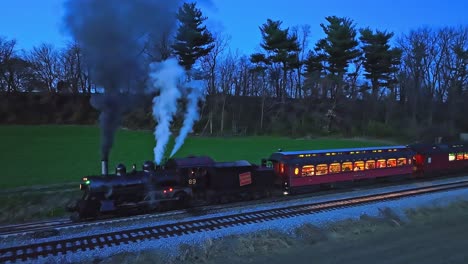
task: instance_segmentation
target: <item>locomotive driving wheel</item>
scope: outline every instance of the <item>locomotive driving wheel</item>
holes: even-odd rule
[[[190,206],[191,202],[191,197],[185,192],[179,192],[175,194],[174,197],[177,198],[176,207],[181,208],[186,208]]]
[[[88,200],[81,200],[77,203],[76,210],[69,218],[73,221],[78,221],[88,219],[96,219],[99,213],[99,207],[100,205],[98,200],[94,199],[90,199]]]

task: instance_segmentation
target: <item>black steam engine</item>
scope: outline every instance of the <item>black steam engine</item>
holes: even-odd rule
[[[91,219],[103,214],[110,214],[134,212],[144,212],[188,207],[193,203],[203,204],[222,203],[238,200],[251,199],[267,196],[273,190],[275,178],[271,168],[267,168],[265,164],[258,166],[243,160],[232,162],[216,162],[208,157],[188,157],[184,158],[169,159],[164,166],[157,166],[149,160],[143,164],[142,170],[136,170],[135,165],[132,171],[127,171],[124,165],[120,164],[117,166],[114,174],[109,174],[107,170],[107,161],[102,161],[102,175],[85,177],[80,185],[83,195],[76,204],[68,208],[73,213],[72,220]]]

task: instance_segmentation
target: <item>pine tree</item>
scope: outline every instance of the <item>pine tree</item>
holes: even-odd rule
[[[328,25],[320,24],[327,37],[318,41],[315,49],[320,57],[326,62],[324,66],[332,80],[336,81],[336,88],[332,90],[332,97],[334,97],[340,90],[344,75],[348,68],[349,62],[360,56],[360,52],[358,48],[358,42],[356,38],[357,33],[353,21],[347,18],[342,18],[334,16],[330,16],[325,18],[329,23]]]
[[[359,30],[361,35],[360,39],[363,45],[362,49],[364,53],[364,60],[363,65],[366,72],[364,76],[371,81],[372,87],[372,93],[375,99],[378,97],[378,93],[381,87],[391,87],[394,82],[393,74],[398,70],[396,66],[400,64],[401,52],[400,50],[395,48],[391,49],[388,42],[393,37],[393,33],[388,33],[377,30],[375,33],[368,28]]]
[[[175,42],[173,48],[179,59],[179,64],[183,66],[188,71],[192,69],[192,67],[199,58],[208,54],[214,47],[214,39],[211,34],[203,24],[203,23],[207,18],[203,16],[201,11],[196,7],[196,3],[184,3],[182,7],[180,7],[177,16],[180,24],[178,28]]]
[[[353,21],[347,18],[342,18],[334,16],[325,17],[329,23],[328,25],[320,24],[326,36],[325,38],[320,40],[316,45],[315,51],[318,53],[316,58],[323,58],[324,68],[328,78],[332,80],[332,86],[329,87],[329,94],[333,102],[326,114],[328,120],[327,125],[327,131],[330,132],[331,130],[332,123],[336,116],[338,101],[343,93],[343,78],[348,69],[349,63],[359,57],[361,53],[357,47],[359,43],[356,38],[357,33]],[[324,96],[328,96],[328,92],[323,91]]]
[[[287,75],[288,71],[294,68],[298,62],[297,53],[300,49],[297,36],[289,33],[289,28],[281,29],[282,21],[275,21],[268,19],[266,23],[261,26],[260,29],[263,38],[261,46],[265,51],[267,55],[259,54],[253,54],[250,60],[254,63],[262,62],[266,64],[278,63],[281,65],[283,74],[282,85],[278,83],[276,92],[278,96],[284,99],[286,93]]]

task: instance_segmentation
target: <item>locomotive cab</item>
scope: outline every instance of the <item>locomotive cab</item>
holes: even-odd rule
[[[274,153],[268,160],[272,167],[274,172],[275,178],[275,185],[280,186],[281,190],[282,188],[283,195],[287,195],[290,194],[290,178],[288,177],[289,173],[288,173],[291,169],[295,170],[296,168],[297,167],[292,168],[292,167],[288,165],[287,161],[284,160],[285,157],[278,155],[274,155],[277,153]],[[281,148],[278,153],[281,153]]]

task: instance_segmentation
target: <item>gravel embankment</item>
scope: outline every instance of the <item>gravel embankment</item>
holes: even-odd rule
[[[358,220],[362,218],[371,219],[387,219],[390,226],[409,226],[412,222],[412,216],[407,214],[408,211],[425,206],[431,206],[444,207],[451,203],[462,200],[468,201],[468,189],[462,189],[448,192],[436,193],[399,200],[378,203],[333,211],[323,212],[310,215],[286,219],[276,220],[260,224],[253,224],[214,231],[209,231],[178,237],[147,241],[90,252],[81,252],[71,255],[62,256],[54,259],[58,262],[86,262],[90,260],[106,260],[121,252],[127,252],[126,254],[141,256],[140,251],[151,252],[166,260],[164,261],[189,259],[192,255],[197,256],[198,252],[205,252],[198,259],[206,261],[216,260],[216,254],[208,258],[202,256],[211,256],[212,245],[219,244],[216,241],[231,237],[236,238],[248,237],[252,234],[265,233],[274,235],[269,238],[284,237],[276,242],[283,245],[282,249],[298,250],[297,241],[305,234],[299,230],[312,224],[313,230],[324,230],[314,232],[319,234],[330,228],[335,223]],[[263,209],[280,206],[278,205],[264,205],[256,208],[242,209],[241,211],[247,211]],[[369,252],[377,251],[379,244],[376,242],[368,247]],[[264,247],[265,258],[269,256],[269,246]],[[234,247],[224,253],[236,255]],[[299,201],[292,201],[286,205],[299,204]],[[188,219],[204,218],[209,216],[197,216]],[[149,225],[151,223],[143,223],[132,227]],[[448,232],[461,232],[463,229],[456,229]],[[392,247],[398,248],[399,243],[395,242]],[[281,251],[272,247],[272,253]],[[225,214],[227,212],[221,212],[210,216]],[[230,258],[226,260],[235,262],[235,258]],[[421,237],[425,242],[430,237]],[[412,239],[416,239],[421,236],[414,235]],[[252,253],[255,258],[262,256]],[[23,243],[30,243],[35,241],[30,240]],[[348,247],[354,246],[354,242],[349,245]],[[252,244],[249,248],[256,248]],[[242,251],[243,246],[237,250]],[[420,247],[416,243],[414,247]],[[358,228],[355,232],[360,233]],[[313,201],[318,202],[320,198]],[[319,235],[326,237],[330,235]],[[41,259],[45,261],[52,259]],[[198,247],[194,245],[202,245]],[[334,241],[329,239],[325,240]]]
[[[466,232],[468,228],[468,200],[466,194],[462,200],[449,205],[444,202],[436,206],[403,210],[406,220],[402,220],[390,209],[382,210],[379,217],[362,216],[358,218],[331,222],[321,226],[310,223],[294,229],[289,229],[289,233],[276,230],[266,230],[248,234],[238,235],[233,235],[218,239],[208,238],[197,245],[184,244],[178,247],[180,253],[174,257],[168,257],[163,250],[149,250],[132,253],[120,253],[108,258],[93,259],[94,263],[204,263],[208,264],[223,263],[251,263],[255,264],[266,263],[272,264],[297,263],[349,263],[353,264],[382,263],[426,263],[430,264],[449,263],[467,263],[468,258]]]

